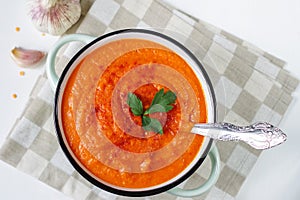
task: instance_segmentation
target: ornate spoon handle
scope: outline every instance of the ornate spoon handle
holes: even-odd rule
[[[248,126],[237,126],[233,124],[227,123],[213,123],[199,124],[195,124],[191,131],[193,133],[209,137],[213,139],[224,141],[237,141],[241,140],[247,143],[251,146],[257,149],[267,149],[278,145],[282,143],[287,140],[287,135],[283,133],[280,129],[266,122],[258,122]]]

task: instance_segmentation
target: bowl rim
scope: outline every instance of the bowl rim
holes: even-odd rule
[[[132,197],[136,197],[149,196],[161,193],[173,188],[181,183],[191,176],[199,167],[203,162],[207,155],[211,147],[213,140],[208,137],[208,143],[201,157],[191,168],[188,172],[183,175],[176,180],[164,186],[148,190],[138,191],[124,190],[112,187],[101,182],[96,179],[84,170],[72,155],[68,148],[63,136],[63,131],[61,131],[59,120],[59,113],[60,105],[58,105],[59,99],[61,92],[62,88],[61,87],[66,76],[73,64],[78,58],[81,54],[93,45],[102,40],[109,37],[123,33],[138,33],[149,34],[157,36],[170,42],[174,44],[185,52],[196,64],[200,69],[203,76],[206,82],[211,96],[213,113],[212,113],[214,123],[216,120],[216,99],[214,91],[213,86],[207,73],[203,66],[193,53],[178,41],[162,33],[156,31],[145,29],[141,29],[131,28],[129,29],[124,29],[113,31],[95,38],[95,39],[87,44],[78,51],[70,60],[62,72],[61,76],[59,78],[57,86],[55,91],[54,104],[54,111],[53,115],[54,119],[54,124],[59,143],[65,155],[77,172],[94,185],[106,191],[119,195],[127,196]]]

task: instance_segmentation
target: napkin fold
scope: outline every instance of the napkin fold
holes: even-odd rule
[[[299,80],[290,74],[284,67],[286,63],[280,59],[229,33],[205,22],[187,15],[181,11],[160,0],[101,0],[81,1],[83,8],[83,15],[77,24],[70,29],[67,33],[83,33],[96,36],[118,29],[136,27],[156,30],[174,38],[190,49],[203,65],[213,84],[217,99],[218,121],[225,121],[243,125],[249,124],[258,121],[268,121],[276,125],[280,123],[293,99],[292,94],[299,84]],[[128,198],[111,194],[96,187],[87,181],[73,168],[64,155],[58,144],[53,123],[53,104],[54,94],[44,73],[37,81],[32,91],[26,107],[23,113],[16,121],[0,150],[0,159],[5,162],[75,199],[128,199]],[[192,198],[209,200],[216,199],[234,199],[247,176],[251,170],[260,154],[259,150],[255,150],[243,143],[234,143],[216,142],[221,158],[221,172],[218,180],[211,190],[199,197]],[[186,189],[195,187],[203,182],[208,178],[211,166],[209,160],[205,159],[200,168],[186,181],[180,185]],[[78,43],[72,43],[63,49],[57,59],[57,72],[60,73],[70,59],[82,45]],[[181,199],[166,193],[140,199]]]

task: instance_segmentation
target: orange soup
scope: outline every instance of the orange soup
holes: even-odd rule
[[[194,123],[207,122],[207,111],[202,88],[196,75],[187,63],[177,54],[164,46],[147,40],[137,39],[120,39],[97,48],[83,58],[73,71],[69,78],[64,91],[61,110],[63,130],[70,148],[80,163],[95,177],[106,183],[120,187],[133,188],[144,188],[161,184],[175,177],[189,166],[201,148],[203,137],[189,133]],[[141,125],[141,117],[133,115],[127,103],[128,92],[134,93],[143,103],[144,110],[148,108],[157,91],[163,88],[166,91],[170,90],[175,93],[177,97],[173,109],[165,113],[153,113],[152,117],[158,119],[163,126],[163,135],[144,130]]]

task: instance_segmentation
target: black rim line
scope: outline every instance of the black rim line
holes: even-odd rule
[[[63,151],[74,168],[84,177],[90,182],[94,185],[109,192],[120,195],[127,196],[135,197],[148,196],[158,194],[166,191],[180,184],[194,173],[199,167],[202,163],[206,157],[209,151],[212,144],[212,139],[210,139],[206,149],[203,153],[203,155],[189,171],[181,177],[175,181],[169,184],[162,187],[144,191],[130,191],[118,189],[108,186],[100,182],[94,178],[83,169],[76,161],[68,150],[67,146],[64,141],[63,134],[60,129],[58,116],[59,112],[58,100],[61,90],[61,86],[65,77],[72,65],[81,54],[87,49],[99,41],[111,36],[116,35],[122,33],[144,33],[158,36],[171,42],[183,50],[199,67],[210,90],[213,103],[214,121],[216,121],[216,99],[212,84],[206,71],[202,65],[194,55],[184,46],[180,43],[174,39],[161,33],[150,30],[144,29],[124,29],[116,31],[101,36],[96,38],[91,42],[86,45],[77,52],[71,59],[63,71],[59,79],[56,90],[55,94],[54,105],[54,123],[56,130],[58,139],[61,147]]]

